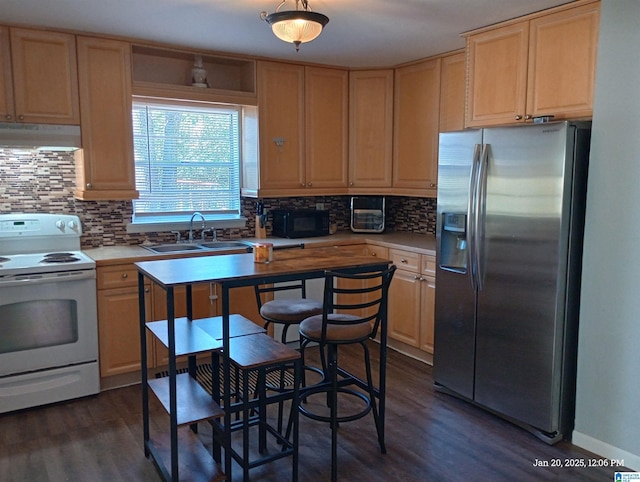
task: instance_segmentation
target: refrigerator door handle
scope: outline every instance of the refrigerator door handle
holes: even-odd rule
[[[476,243],[475,234],[477,226],[475,213],[477,208],[478,169],[480,160],[482,144],[475,144],[470,176],[466,224],[467,242],[467,264],[469,267],[469,277],[472,290],[476,291],[477,285],[477,265],[475,261],[475,245]]]
[[[474,210],[474,231],[473,252],[476,276],[476,285],[479,291],[483,290],[484,273],[483,252],[484,230],[486,201],[487,179],[488,162],[489,144],[483,144],[478,160],[476,193],[475,200],[476,204]]]

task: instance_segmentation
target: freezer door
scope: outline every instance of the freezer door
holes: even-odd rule
[[[468,214],[470,179],[475,148],[482,143],[482,130],[472,130],[461,132],[440,134],[438,178],[436,273],[435,329],[433,377],[436,383],[469,399],[473,397],[475,307],[475,292],[471,287],[468,254],[469,247],[466,229]]]
[[[485,218],[480,274],[483,278],[483,289],[478,292],[476,338],[475,400],[484,406],[549,433],[557,431],[563,333],[566,269],[573,146],[567,123],[487,129],[483,140],[489,148],[486,191]]]

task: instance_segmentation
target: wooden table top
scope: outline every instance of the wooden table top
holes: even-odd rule
[[[308,249],[274,250],[273,261],[266,264],[254,262],[254,255],[250,253],[139,262],[135,264],[140,272],[155,282],[165,287],[206,282],[226,282],[238,285],[270,282],[276,279],[280,280],[321,277],[325,270],[348,269],[358,269],[388,264],[390,261],[366,255],[346,255],[335,247]]]

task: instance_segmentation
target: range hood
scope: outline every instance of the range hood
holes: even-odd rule
[[[80,127],[76,125],[27,124],[23,123],[6,123],[0,122],[0,147],[17,148],[24,148],[44,150],[72,151],[81,148],[81,138]]]

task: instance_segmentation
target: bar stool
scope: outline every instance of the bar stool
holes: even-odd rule
[[[256,299],[260,315],[265,321],[263,327],[266,331],[270,324],[283,326],[280,340],[283,344],[287,344],[287,334],[290,326],[297,325],[305,319],[322,313],[324,303],[307,298],[306,280],[298,280],[287,284],[269,285],[255,285],[255,291]],[[286,389],[286,369],[281,369],[279,373],[279,386],[270,385],[269,388],[276,391]],[[263,294],[274,294],[276,293],[286,293],[287,297],[263,302]],[[278,429],[282,430],[283,422],[283,408],[281,403],[278,415]],[[303,370],[302,377],[302,386],[306,385],[306,378]]]
[[[339,424],[359,419],[372,411],[381,452],[386,453],[384,438],[384,413],[379,413],[376,399],[380,398],[379,388],[375,387],[372,379],[370,357],[367,342],[375,338],[381,323],[386,323],[388,292],[389,286],[396,269],[395,265],[384,270],[362,274],[349,274],[327,271],[325,275],[323,313],[306,318],[300,325],[299,330],[301,341],[300,351],[304,361],[304,350],[310,342],[319,343],[321,351],[326,348],[327,355],[324,380],[316,385],[301,388],[300,399],[304,403],[312,394],[325,393],[330,411],[329,416],[315,413],[301,403],[298,408],[302,414],[312,419],[329,423],[332,434],[331,459],[331,480],[337,480],[337,433]],[[362,380],[338,365],[338,346],[358,343],[363,347],[366,380]],[[354,414],[338,415],[338,393],[356,397],[363,403],[364,409]],[[348,388],[350,385],[361,389]]]

